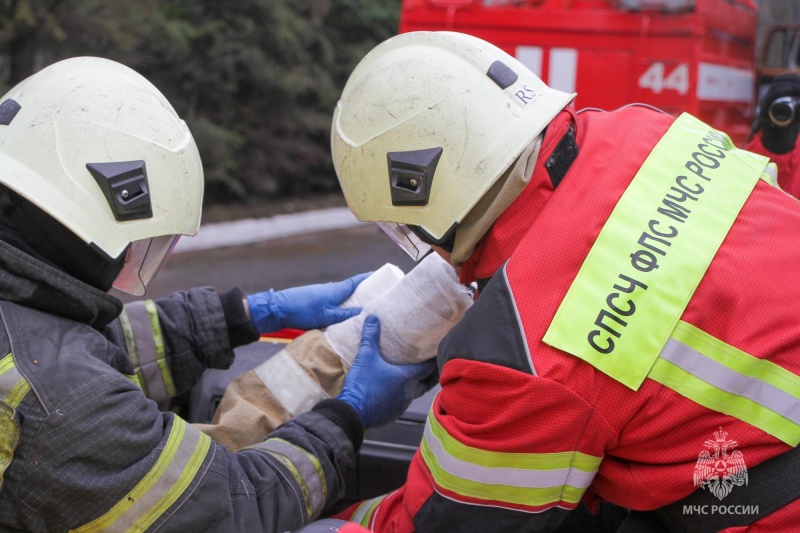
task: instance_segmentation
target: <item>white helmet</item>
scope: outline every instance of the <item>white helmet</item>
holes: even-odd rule
[[[413,32],[396,36],[379,45],[362,60],[352,73],[334,112],[332,128],[332,151],[335,168],[349,207],[359,220],[409,225],[414,233],[428,243],[441,243],[451,238],[457,226],[490,187],[575,95],[553,90],[517,60],[494,45],[472,36],[451,32]],[[414,237],[401,225],[395,228],[395,241],[400,237]]]
[[[180,235],[195,235],[199,227],[204,184],[201,160],[191,133],[162,93],[141,75],[118,63],[100,58],[78,57],[53,64],[18,84],[0,100],[0,182],[25,198],[109,259],[119,258],[132,242],[125,266],[113,286],[127,292],[142,295],[147,284],[162,266]]]

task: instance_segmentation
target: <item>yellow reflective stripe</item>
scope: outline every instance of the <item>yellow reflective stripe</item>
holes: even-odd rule
[[[4,473],[13,460],[15,449],[19,441],[19,427],[16,417],[16,408],[31,389],[30,385],[16,367],[12,354],[10,353],[0,360],[0,488],[3,483]]]
[[[266,453],[277,460],[292,474],[301,491],[306,510],[306,519],[310,520],[317,517],[323,509],[327,500],[327,484],[322,466],[317,457],[302,448],[282,439],[272,438],[247,448],[257,450]]]
[[[0,489],[3,483],[4,473],[13,460],[14,452],[19,440],[19,426],[15,418],[15,408],[4,402],[0,401]]]
[[[684,113],[673,124],[654,148],[617,203],[584,261],[544,336],[544,342],[580,358],[633,390],[637,390],[647,376],[719,248],[768,163],[768,159],[736,148],[728,137]]]
[[[707,408],[730,415],[761,429],[792,446],[800,445],[800,377],[772,362],[756,358],[728,344],[685,322],[680,322],[648,375],[652,379]]]
[[[15,407],[19,406],[22,400],[27,393],[27,392],[31,390],[30,384],[25,379],[21,377],[20,379],[11,390],[6,398],[6,402]]]
[[[139,357],[138,350],[136,344],[134,331],[128,315],[128,310],[126,306],[123,310],[119,317],[129,355],[133,364],[138,383],[145,395],[149,398],[150,396],[147,389],[147,384],[142,372]]]
[[[549,470],[574,468],[589,473],[596,472],[603,458],[574,451],[547,453],[527,453],[499,452],[483,450],[466,445],[457,440],[448,433],[431,410],[428,417],[430,429],[436,437],[443,442],[447,451],[454,456],[475,465],[491,468],[508,468],[528,470]]]
[[[182,470],[178,478],[168,491],[163,495],[156,505],[152,506],[150,513],[137,520],[132,529],[143,530],[148,527],[173,505],[189,486],[196,476],[204,461],[207,455],[211,445],[211,438],[195,429],[192,430],[197,431],[199,439],[186,465]]]
[[[704,331],[682,320],[673,332],[672,337],[707,357],[736,372],[747,375],[770,384],[793,396],[795,400],[800,398],[800,376],[770,361],[757,358],[724,342],[710,335]]]
[[[137,375],[122,374],[124,375],[124,376],[137,386],[141,388],[141,384]]]
[[[377,508],[388,495],[389,494],[366,500],[361,503],[356,509],[349,521],[357,523],[364,527],[370,528],[371,524],[371,520],[374,512]]]
[[[315,513],[311,501],[311,495],[305,480],[298,470],[294,466],[289,458],[279,453],[267,450],[259,450],[269,455],[281,463],[291,474],[295,480],[301,491],[304,504],[305,504],[305,521],[310,521]]]
[[[156,363],[159,367],[166,391],[169,398],[175,397],[176,391],[175,387],[168,364],[166,360],[165,345],[155,302],[148,299],[145,303],[145,307],[148,313],[156,350]]]
[[[0,402],[0,487],[2,487],[4,473],[13,460],[14,452],[19,440],[19,427],[15,418],[15,407],[19,405],[26,393],[30,390],[30,386],[16,367],[11,353],[0,359],[0,399],[4,400]]]
[[[16,367],[12,354],[9,354],[0,360],[0,398],[15,408],[19,405],[24,397],[31,389],[30,385]]]
[[[450,435],[431,412],[428,419],[420,451],[423,459],[438,485],[452,492],[474,498],[524,505],[545,505],[562,501],[576,504],[592,481],[603,458],[574,451],[551,453],[507,453],[482,450],[463,444]]]
[[[3,357],[0,361],[0,376],[10,369],[15,367],[15,363],[14,363],[12,354],[10,353]]]
[[[211,439],[176,416],[166,443],[156,463],[134,488],[105,514],[97,519],[73,531],[80,532],[111,531],[142,531],[151,525],[181,497],[197,475],[211,447]]]
[[[136,371],[143,389],[147,397],[159,402],[165,401],[175,396],[176,390],[166,357],[166,349],[158,315],[157,305],[151,300],[127,303],[120,318],[129,352],[134,363]]]

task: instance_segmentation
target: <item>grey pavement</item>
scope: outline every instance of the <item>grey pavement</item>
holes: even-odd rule
[[[148,289],[146,298],[165,297],[175,291],[201,286],[212,286],[222,291],[238,285],[247,293],[274,288],[279,289],[308,284],[339,280],[363,272],[373,271],[388,262],[396,265],[406,272],[415,264],[397,245],[374,224],[358,222],[346,208],[331,208],[262,218],[204,225],[195,237],[181,239],[172,256]],[[114,295],[126,302],[140,299],[114,290]]]
[[[349,228],[364,224],[356,219],[347,207],[314,210],[311,211],[277,215],[267,218],[238,220],[234,221],[203,225],[194,237],[182,237],[175,249],[174,253],[202,250],[261,242],[268,240],[306,234],[314,232]]]

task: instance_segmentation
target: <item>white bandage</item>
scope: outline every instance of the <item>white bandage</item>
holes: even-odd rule
[[[400,268],[390,263],[386,263],[359,284],[351,296],[341,304],[341,307],[349,308],[356,307],[363,307],[368,303],[378,297],[389,289],[405,275]]]
[[[324,335],[331,348],[351,366],[355,359],[361,339],[364,318],[371,313],[377,315],[381,321],[380,352],[387,361],[396,364],[407,364],[420,362],[435,357],[438,345],[444,336],[462,317],[473,301],[471,292],[458,281],[454,269],[437,254],[430,254],[401,279],[372,301],[363,306],[363,311],[357,316],[327,328]]]

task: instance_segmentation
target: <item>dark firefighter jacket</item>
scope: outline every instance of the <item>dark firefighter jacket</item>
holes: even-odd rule
[[[63,531],[271,531],[282,532],[300,528],[343,494],[343,476],[354,464],[354,447],[360,444],[361,432],[355,412],[338,400],[328,400],[279,428],[265,442],[233,454],[171,412],[161,412],[143,388],[158,402],[188,389],[207,367],[226,368],[232,361],[230,315],[222,310],[226,302],[242,302],[240,289],[221,295],[208,288],[178,293],[167,299],[129,304],[119,318],[120,301],[75,279],[0,241],[0,487],[0,531],[58,532]]]

